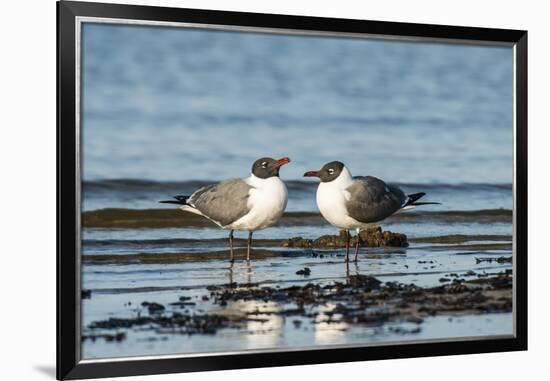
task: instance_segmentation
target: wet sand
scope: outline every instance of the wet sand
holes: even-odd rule
[[[174,244],[181,249],[169,253],[153,252],[126,254],[84,255],[83,353],[86,358],[156,354],[218,352],[220,351],[357,344],[368,345],[384,342],[512,335],[512,261],[510,236],[481,234],[408,238],[406,247],[361,248],[360,262],[345,264],[339,235],[332,236],[334,247],[289,247],[290,240],[257,240],[251,263],[244,261],[244,248],[237,249],[237,261],[231,266],[227,260],[226,240],[182,240]],[[238,240],[236,246],[244,246],[244,240]],[[104,245],[116,245],[121,243],[109,242]],[[167,244],[161,240],[156,245]]]
[[[189,213],[183,213],[178,208],[164,209],[136,209],[107,208],[91,211],[85,211],[82,216],[83,225],[89,228],[165,228],[172,227],[185,228],[216,227],[214,223],[200,216]],[[412,222],[416,221],[446,223],[490,223],[509,222],[512,217],[512,211],[507,209],[484,209],[482,210],[460,210],[448,211],[444,210],[434,211],[419,211],[396,214],[388,218],[386,222]],[[286,212],[278,224],[279,227],[294,226],[315,226],[323,225],[327,223],[318,212]]]

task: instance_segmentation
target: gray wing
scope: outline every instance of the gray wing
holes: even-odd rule
[[[396,186],[389,184],[375,177],[369,176],[364,177],[354,177],[354,183],[346,189],[350,193],[350,197],[346,204],[348,214],[353,218],[361,222],[368,223],[381,221],[394,213],[403,207],[407,200],[407,196]]]
[[[249,210],[247,203],[251,186],[241,179],[232,179],[223,181],[219,183],[206,186],[193,193],[187,201],[187,204],[200,211],[202,214],[223,226],[230,224],[247,214]]]

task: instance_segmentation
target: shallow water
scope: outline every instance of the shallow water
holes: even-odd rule
[[[322,285],[344,280],[351,274],[369,274],[384,282],[413,283],[421,287],[432,287],[441,284],[440,279],[455,273],[466,279],[474,279],[480,274],[493,274],[511,268],[511,263],[477,262],[475,258],[494,258],[510,255],[510,250],[487,250],[468,254],[460,250],[438,250],[425,244],[403,249],[368,249],[363,251],[359,263],[344,265],[341,250],[288,250],[276,258],[253,260],[249,266],[243,261],[238,261],[231,267],[226,260],[189,261],[171,264],[83,265],[84,288],[92,291],[92,297],[83,301],[83,326],[109,317],[128,318],[147,313],[141,302],[154,301],[167,306],[183,295],[196,304],[188,309],[197,313],[228,311],[247,311],[259,308],[276,309],[282,306],[258,301],[239,302],[220,307],[201,300],[209,294],[205,287],[234,283],[257,283],[261,286],[282,287],[307,284],[311,282]],[[307,347],[312,345],[363,344],[409,340],[463,338],[476,336],[507,335],[512,333],[513,322],[512,313],[482,315],[438,316],[427,319],[420,325],[403,322],[374,327],[364,327],[345,324],[324,324],[307,317],[284,318],[268,315],[266,322],[249,322],[245,329],[222,329],[214,335],[190,335],[135,329],[127,330],[127,338],[121,343],[106,343],[99,339],[95,342],[85,341],[83,348],[85,358],[133,355],[214,352],[228,350]],[[311,269],[310,277],[299,276],[294,273],[305,266]],[[300,327],[296,327],[295,319],[300,321]],[[327,310],[335,306],[326,305]]]
[[[368,274],[384,282],[412,283],[420,287],[434,287],[451,274],[459,274],[464,280],[512,269],[512,263],[478,262],[483,258],[509,258],[512,252],[510,223],[486,224],[424,224],[416,222],[384,226],[395,231],[411,233],[409,248],[362,248],[359,263],[346,266],[343,261],[343,250],[301,249],[281,247],[282,239],[299,234],[312,238],[324,233],[335,234],[331,226],[288,227],[257,232],[257,242],[250,266],[243,261],[244,249],[237,249],[237,261],[232,267],[227,260],[226,232],[213,228],[191,229],[84,229],[82,287],[92,292],[92,298],[82,300],[84,334],[89,331],[86,327],[92,322],[113,317],[132,317],[146,313],[141,303],[148,300],[167,305],[184,295],[199,303],[188,313],[254,308],[258,301],[221,307],[202,302],[202,297],[208,295],[207,287],[236,283],[256,283],[260,286],[283,287],[311,282],[322,285],[344,280],[351,274]],[[246,328],[218,330],[215,335],[188,335],[166,332],[135,329],[126,330],[126,338],[123,342],[87,341],[83,342],[83,353],[86,358],[251,349],[305,347],[315,345],[328,345],[396,341],[512,334],[512,313],[454,317],[440,316],[427,319],[418,327],[409,323],[389,323],[376,328],[322,323],[305,317],[282,319],[275,315],[267,315],[268,322],[248,322]],[[457,242],[441,243],[414,241],[423,237],[440,237],[449,234],[469,234]],[[163,254],[175,255],[175,259],[157,263],[140,263],[142,254],[157,256]],[[298,276],[295,272],[305,267],[312,269],[308,277]],[[108,263],[88,259],[110,256]],[[244,247],[244,240],[238,240],[235,247]],[[300,320],[298,329],[294,320]]]
[[[198,304],[186,310],[190,313],[241,311],[258,307],[259,302],[246,302],[220,307],[201,300],[209,294],[207,287],[236,283],[256,284],[260,287],[285,287],[313,282],[322,285],[340,282],[355,274],[368,274],[384,282],[413,283],[420,287],[433,287],[441,284],[441,279],[456,274],[464,279],[473,279],[511,269],[512,263],[478,261],[483,258],[509,258],[512,253],[511,236],[511,223],[425,223],[414,219],[382,225],[387,228],[409,234],[410,246],[406,248],[362,248],[359,263],[346,266],[343,261],[343,250],[282,248],[282,239],[297,235],[314,238],[321,234],[335,234],[335,229],[327,224],[269,229],[257,233],[256,255],[250,264],[240,259],[232,266],[227,260],[227,233],[216,228],[104,229],[84,229],[83,254],[83,288],[92,292],[92,298],[83,300],[83,333],[98,332],[86,328],[90,323],[112,317],[129,318],[148,313],[141,303],[149,300],[166,305],[183,296]],[[324,323],[305,317],[282,318],[276,315],[266,315],[263,322],[248,322],[246,328],[218,330],[215,335],[188,335],[140,328],[129,329],[123,342],[106,342],[102,339],[84,341],[83,354],[87,358],[253,349],[306,347],[314,345],[365,344],[408,340],[439,339],[512,334],[513,319],[512,313],[480,315],[441,316],[425,319],[421,325],[404,322],[394,322],[375,327],[364,327],[340,323]],[[176,258],[156,263],[140,263],[142,254],[154,255],[169,254]],[[296,271],[305,267],[312,269],[308,277],[296,275]],[[461,237],[440,238],[450,234],[465,234]],[[237,258],[242,258],[245,249],[237,249]],[[236,247],[244,247],[244,240],[237,240]],[[107,262],[95,260],[105,256],[111,258]]]
[[[82,301],[83,334],[97,333],[89,324],[110,318],[148,316],[143,301],[165,304],[169,313],[178,309],[169,305],[183,295],[196,304],[187,308],[191,314],[244,312],[256,309],[266,312],[262,321],[248,321],[245,327],[220,329],[214,334],[185,334],[143,327],[124,330],[124,341],[84,340],[81,350],[85,358],[319,346],[511,335],[514,317],[508,312],[500,313],[440,315],[425,318],[422,323],[390,322],[375,327],[318,320],[334,305],[318,306],[318,317],[299,316],[285,317],[267,312],[289,307],[249,300],[221,306],[204,300],[209,287],[234,283],[257,283],[259,287],[287,287],[311,282],[326,285],[344,281],[355,274],[371,275],[384,282],[413,283],[421,287],[434,287],[453,274],[469,280],[512,269],[512,263],[477,261],[483,258],[509,258],[512,254],[512,49],[506,48],[296,37],[159,28],[85,24],[83,32],[83,167],[82,288],[92,293]],[[407,192],[427,192],[424,200],[441,202],[383,221],[382,228],[408,235],[410,247],[362,249],[359,264],[343,264],[343,250],[283,248],[282,241],[296,235],[311,239],[338,232],[319,217],[315,201],[316,182],[303,180],[302,174],[336,158],[345,162],[354,175],[373,175],[398,184]],[[230,267],[227,258],[227,232],[157,202],[179,194],[189,194],[201,186],[227,178],[247,176],[253,160],[263,156],[290,156],[293,162],[280,171],[289,191],[288,213],[278,226],[255,233],[257,255],[248,266],[242,259]],[[425,238],[458,235],[466,235],[465,240],[442,243]],[[148,255],[172,255],[165,260],[147,263],[140,260]],[[295,274],[306,266],[312,270],[308,277]],[[104,208],[119,208],[106,218]],[[140,217],[128,222],[128,215],[137,211]],[[239,259],[243,254],[243,240],[239,241]]]
[[[175,335],[168,332],[153,335],[147,331],[133,330],[129,332],[126,340],[106,345],[100,341],[86,343],[83,354],[85,358],[94,358],[191,353],[207,353],[240,350],[279,350],[340,345],[368,345],[407,341],[464,339],[491,336],[509,336],[513,329],[512,317],[510,313],[488,315],[438,316],[427,318],[422,325],[422,329],[417,332],[417,324],[411,323],[388,324],[380,327],[356,327],[345,324],[317,322],[314,326],[305,319],[273,317],[263,322],[250,322],[245,329],[237,332],[233,330],[221,330],[215,335],[207,335],[190,337],[186,335]],[[109,296],[100,295],[96,303],[106,306],[119,305],[130,302],[139,303],[143,297]],[[273,309],[278,306],[244,302],[227,307],[240,310],[252,310],[263,307]],[[133,308],[117,310],[117,316],[133,315]],[[160,299],[167,296],[167,292],[150,293],[146,297]],[[180,293],[172,293],[173,298]],[[302,322],[298,328],[296,321]],[[174,299],[166,298],[168,302]]]

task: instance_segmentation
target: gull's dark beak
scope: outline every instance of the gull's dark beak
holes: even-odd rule
[[[284,157],[276,161],[273,165],[276,168],[278,168],[288,163],[290,163],[291,160],[287,157]]]
[[[320,173],[317,171],[311,171],[304,173],[303,177],[320,177]]]

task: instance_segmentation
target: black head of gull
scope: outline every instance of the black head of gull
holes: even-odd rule
[[[344,164],[339,161],[333,161],[326,164],[318,171],[311,171],[304,173],[304,177],[319,177],[321,182],[330,182],[338,178],[344,169]]]
[[[262,179],[266,179],[275,176],[279,176],[279,171],[280,167],[290,162],[290,160],[287,156],[277,160],[267,157],[256,160],[252,166],[252,173],[257,177]]]

